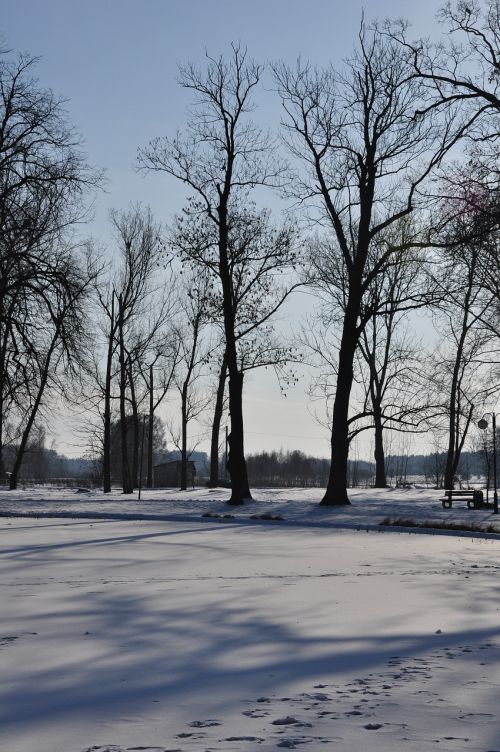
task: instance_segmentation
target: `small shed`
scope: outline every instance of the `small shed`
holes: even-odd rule
[[[181,484],[181,468],[182,464],[181,460],[175,460],[156,465],[153,469],[153,479],[155,488],[168,487],[179,487]],[[187,484],[193,487],[196,473],[195,463],[192,461],[187,461]]]

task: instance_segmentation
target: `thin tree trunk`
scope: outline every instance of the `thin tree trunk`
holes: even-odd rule
[[[47,383],[51,360],[59,337],[60,325],[58,325],[46,357],[37,394],[31,412],[24,430],[15,460],[9,483],[10,490],[15,490],[17,487],[19,473],[22,462],[31,430],[35,421],[41,402],[45,388]]]
[[[181,429],[182,433],[181,440],[181,477],[180,490],[182,491],[187,490],[187,401],[188,381],[184,381],[181,397]]]
[[[225,386],[227,375],[227,370],[226,357],[224,353],[219,374],[219,378],[212,427],[211,443],[210,462],[210,472],[209,487],[214,488],[219,485],[219,443],[220,427],[223,411]]]
[[[124,494],[132,493],[133,489],[130,480],[130,472],[128,456],[127,436],[126,403],[126,392],[127,372],[125,360],[125,353],[123,331],[123,308],[122,297],[120,294],[119,303],[119,317],[118,321],[119,339],[120,380],[120,418],[121,440],[122,478],[122,486]]]
[[[5,466],[3,452],[3,439],[4,417],[4,413],[3,384],[0,384],[0,484],[4,483],[6,477],[5,470]]]
[[[456,351],[451,383],[450,388],[449,418],[448,425],[448,443],[444,476],[444,488],[450,490],[454,488],[454,482],[456,471],[460,457],[460,451],[458,450],[459,440],[459,427],[458,423],[459,417],[457,413],[457,402],[459,386],[459,376],[462,365],[462,359],[466,337],[468,330],[468,305],[470,297],[469,291],[465,299],[465,308],[461,334]]]
[[[108,344],[105,379],[104,410],[103,458],[103,490],[106,494],[111,491],[111,380],[112,360],[114,344],[114,299],[115,295],[113,290],[111,305],[110,330]]]
[[[149,374],[149,405],[148,428],[148,440],[147,471],[147,479],[146,484],[147,488],[153,488],[153,440],[154,418],[154,394],[153,371],[153,365],[150,365]]]
[[[132,479],[131,483],[133,488],[137,488],[138,484],[139,460],[140,430],[140,423],[139,419],[138,408],[135,391],[135,387],[132,369],[132,364],[130,361],[128,369],[129,373],[130,399],[132,410],[133,436],[132,472]]]

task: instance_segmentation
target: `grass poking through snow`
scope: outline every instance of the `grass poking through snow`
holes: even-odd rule
[[[493,524],[485,526],[475,523],[467,523],[440,521],[421,521],[408,518],[393,518],[387,517],[378,524],[382,526],[392,526],[414,528],[438,529],[455,531],[496,533],[500,532]]]

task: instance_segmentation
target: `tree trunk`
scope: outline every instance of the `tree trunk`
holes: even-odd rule
[[[382,419],[380,405],[373,405],[375,430],[375,439],[374,456],[376,468],[375,479],[375,488],[387,488],[387,483],[383,436],[383,432]]]
[[[460,416],[457,407],[459,403],[459,378],[462,365],[464,350],[467,337],[471,325],[469,321],[471,301],[477,257],[473,257],[468,273],[466,290],[464,298],[460,337],[457,345],[450,389],[450,409],[448,429],[448,444],[444,480],[444,488],[450,490],[454,488],[454,480],[460,457],[461,450],[467,433],[468,425],[464,429],[461,441],[460,436],[459,420]],[[472,410],[470,415],[472,419]]]
[[[103,446],[103,492],[107,493],[111,491],[111,379],[112,361],[114,341],[114,292],[113,292],[111,304],[110,331],[108,342],[105,382],[104,407],[104,423]]]
[[[130,472],[128,456],[128,444],[126,412],[126,392],[127,372],[125,360],[125,353],[123,331],[123,309],[122,298],[120,295],[119,302],[119,317],[118,321],[119,337],[120,382],[120,418],[121,440],[122,480],[123,494],[131,494],[133,490],[130,479]]]
[[[243,383],[243,373],[239,371],[237,354],[235,330],[235,315],[233,299],[232,279],[228,261],[228,248],[227,203],[229,196],[227,192],[227,197],[222,201],[218,209],[219,225],[219,271],[223,293],[224,330],[225,331],[227,368],[229,376],[229,409],[231,425],[231,433],[229,439],[229,449],[228,468],[231,479],[231,496],[228,502],[231,505],[239,505],[252,498],[249,487],[246,463],[244,455],[244,435],[242,401]]]
[[[133,431],[133,445],[132,468],[132,477],[131,484],[133,488],[138,488],[139,460],[140,428],[140,424],[133,375],[131,362],[130,361],[128,370],[129,372],[130,400],[132,409]]]
[[[225,383],[226,383],[227,371],[226,356],[224,355],[220,369],[218,385],[213,419],[211,441],[210,464],[210,477],[208,486],[213,489],[219,485],[219,443],[220,427],[223,411]]]
[[[456,471],[460,457],[458,449],[459,439],[459,416],[457,411],[458,385],[460,369],[462,365],[462,357],[466,332],[465,324],[462,331],[462,335],[457,348],[450,389],[449,417],[448,426],[448,443],[444,476],[444,488],[450,490],[454,488],[454,482]]]
[[[350,505],[347,493],[347,479],[349,446],[348,425],[349,403],[353,379],[353,366],[357,340],[356,322],[359,306],[350,301],[346,308],[343,327],[343,331],[339,353],[339,359],[336,390],[333,411],[333,417],[331,441],[331,462],[328,482],[325,494],[320,504],[326,506]]]
[[[31,412],[24,430],[22,436],[10,478],[9,486],[11,491],[17,489],[18,477],[30,433],[36,418],[38,411],[48,379],[49,371],[51,360],[59,338],[60,324],[57,327],[47,354],[41,376],[40,384],[38,390]]]
[[[235,375],[229,375],[229,407],[231,422],[231,432],[228,438],[229,443],[228,468],[231,478],[231,496],[228,502],[231,505],[241,505],[246,500],[252,499],[249,487],[246,463],[244,455],[244,436],[242,403],[243,381],[243,373],[237,371]]]
[[[183,491],[187,490],[187,403],[188,381],[184,382],[181,397],[181,429],[182,433],[181,440],[181,479],[180,490]]]
[[[3,396],[3,384],[0,384],[0,484],[4,483],[6,478],[5,467],[3,452],[3,431],[4,419]]]
[[[148,428],[148,438],[147,475],[147,479],[146,484],[147,488],[153,488],[153,440],[154,418],[154,395],[153,372],[153,365],[151,365],[149,371],[150,371],[149,388],[149,405]]]

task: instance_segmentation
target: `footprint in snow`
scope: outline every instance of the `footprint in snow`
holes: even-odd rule
[[[307,700],[320,701],[318,702],[328,701],[332,699],[329,695],[322,693],[302,693],[301,697]]]
[[[292,725],[296,728],[311,728],[312,724],[307,722],[298,720],[292,716],[289,716],[272,721],[272,725],[281,726]]]
[[[4,646],[12,643],[19,639],[18,635],[14,635],[10,636],[0,637],[0,649]]]
[[[231,742],[236,741],[249,741],[254,742],[261,743],[265,740],[263,738],[252,736],[232,736],[234,737],[229,737],[224,740],[225,741]]]
[[[188,724],[191,727],[197,728],[201,728],[217,726],[222,725],[219,721],[212,719],[205,720],[196,720]]]
[[[261,718],[266,716],[270,714],[268,713],[270,712],[259,709],[254,709],[256,710],[251,710],[243,711],[242,714],[250,718]]]

